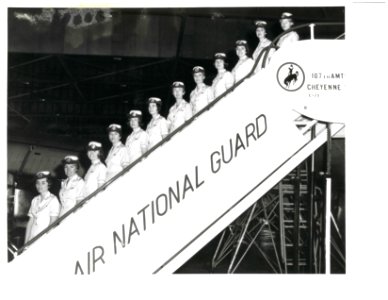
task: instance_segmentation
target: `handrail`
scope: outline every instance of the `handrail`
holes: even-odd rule
[[[335,40],[339,39],[343,39],[341,38],[345,37],[346,33],[345,32],[343,33],[337,37],[336,36]]]
[[[309,23],[296,26],[293,27],[285,31],[280,34],[272,41],[270,45],[263,49],[265,49],[269,48],[264,57],[262,67],[265,68],[269,53],[269,50],[273,48],[277,50],[279,48],[276,44],[282,36],[286,35],[288,33],[297,29],[299,29],[309,27],[313,25],[314,27],[317,26],[337,26],[344,25],[344,23],[340,22],[330,22],[326,23],[322,22],[317,22],[319,23]]]
[[[271,49],[275,47],[274,44],[280,37],[287,33],[296,29],[302,28],[311,25],[309,24],[304,24],[292,28],[292,29],[285,31],[274,39],[269,46],[265,47],[260,53],[255,62],[250,72],[244,77],[238,81],[231,87],[223,93],[217,97],[211,102],[174,131],[170,133],[161,141],[155,145],[144,154],[129,165],[113,177],[107,181],[100,187],[78,203],[72,208],[29,241],[22,246],[18,251],[18,254],[20,254],[41,237],[61,223],[65,218],[79,209],[92,198],[107,188],[114,181],[125,174],[141,161],[147,157],[162,145],[166,143],[178,133],[191,124],[196,119],[206,111],[210,110],[211,108],[223,98],[228,95],[241,85],[244,80],[252,76],[255,72],[257,66],[264,55],[263,64],[263,68],[266,66],[265,62]],[[317,25],[343,25],[343,23],[314,23]]]

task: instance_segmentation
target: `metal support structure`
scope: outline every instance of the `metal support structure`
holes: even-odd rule
[[[72,74],[70,70],[61,56],[58,55],[56,56],[59,62],[66,74],[68,78],[71,82],[71,84],[75,89],[82,100],[83,101],[85,101],[86,100],[84,95],[80,88],[79,87],[76,80]]]
[[[314,198],[315,192],[315,155],[316,154],[312,153],[309,160],[309,173],[308,177],[309,185],[308,189],[309,191],[309,201],[307,206],[308,212],[308,259],[309,273],[314,273],[314,239],[313,241],[314,233],[314,202],[315,196]],[[311,140],[315,139],[315,125],[311,130]]]
[[[252,219],[253,214],[257,204],[257,202],[256,201],[251,210],[247,221],[244,227],[244,228],[243,232],[242,232],[239,240],[234,254],[228,269],[227,273],[231,273],[232,269],[233,271],[233,266],[240,248],[246,233],[250,223]]]
[[[215,262],[218,255],[220,251],[221,246],[225,236],[226,232],[225,230],[224,230],[217,245],[217,247],[212,259],[212,269],[216,268],[215,267]]]
[[[281,273],[283,273],[281,266],[281,265],[278,253],[276,246],[275,240],[272,233],[272,229],[270,223],[270,218],[268,214],[267,215],[267,211],[264,200],[263,202],[262,200],[262,204],[265,218],[269,231],[271,239],[271,241],[274,247],[275,257],[276,255],[276,260],[278,264],[280,272]]]
[[[281,181],[278,185],[279,195],[279,216],[280,240],[280,244],[282,260],[284,265],[284,269],[285,273],[288,273],[287,257],[286,242],[285,232],[284,219],[285,218],[284,213],[284,199],[282,182]]]
[[[21,63],[10,66],[9,67],[8,69],[10,70],[15,69],[19,67],[20,67],[32,64],[36,62],[43,61],[41,60],[46,60],[52,57],[54,55],[48,55],[44,56],[34,59]]]
[[[31,153],[33,150],[34,146],[32,145],[30,145],[28,151],[25,155],[21,164],[17,173],[17,175],[21,175],[23,172],[25,166]]]
[[[293,270],[295,273],[299,273],[299,247],[300,233],[299,229],[300,225],[300,204],[301,200],[300,193],[300,186],[301,182],[300,177],[300,166],[298,166],[296,172],[296,177],[294,180],[294,217],[293,240]]]
[[[309,25],[310,29],[310,39],[313,40],[315,39],[315,24],[313,23]]]
[[[332,185],[331,172],[331,155],[332,145],[331,130],[329,122],[327,125],[327,141],[326,164],[326,181],[325,204],[325,261],[325,273],[330,275],[331,271],[331,213],[331,189]]]
[[[91,80],[95,80],[125,72],[129,72],[148,67],[160,64],[166,62],[171,61],[171,58],[164,58],[166,59],[161,59],[154,62],[146,63],[138,66],[134,66],[127,68],[101,74],[96,75],[81,79],[77,80],[76,83],[83,83]],[[30,92],[23,93],[11,96],[8,97],[8,100],[11,100],[26,96],[28,96],[32,94],[38,94],[42,92],[46,92],[54,89],[66,87],[71,85],[73,83],[71,82],[66,82],[64,83],[58,84],[50,87],[44,88]]]
[[[21,113],[12,106],[13,105],[8,104],[8,108],[14,112],[15,112],[15,114],[19,116],[25,120],[26,122],[30,123],[31,121],[30,119],[25,116],[25,115]]]
[[[273,203],[277,201],[272,201],[267,205],[269,206],[273,205],[273,208],[267,213],[265,206],[257,211],[253,210],[254,213],[250,221],[247,217],[244,224],[246,225],[248,220],[251,223],[249,225],[253,224],[253,220],[258,217],[261,212],[264,212],[264,222],[262,221],[258,224],[253,225],[251,229],[247,230],[243,237],[243,242],[240,244],[248,243],[244,251],[237,262],[234,265],[230,273],[234,273],[237,269],[253,245],[255,246],[268,265],[273,271],[275,273],[283,273],[282,268],[277,251],[275,241],[272,235],[270,223],[272,222],[272,218],[277,208],[278,203]],[[270,258],[261,248],[256,241],[257,241],[259,235],[266,225],[270,231],[272,245],[276,256],[276,262],[279,268],[276,268]],[[262,197],[257,203],[260,201],[264,202]],[[253,235],[252,237],[252,233],[257,230]],[[262,219],[261,217],[257,219]],[[231,252],[229,250],[228,254]]]
[[[181,20],[178,38],[176,52],[175,57],[175,61],[173,71],[173,80],[175,80],[178,67],[178,64],[182,46],[182,43],[184,35],[186,24],[186,16],[184,15],[181,16]]]

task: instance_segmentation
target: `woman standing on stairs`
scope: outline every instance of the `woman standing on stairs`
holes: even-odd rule
[[[122,133],[122,129],[121,125],[115,124],[111,124],[107,129],[112,146],[105,161],[107,168],[106,181],[110,180],[113,177],[121,171],[130,164],[129,160],[128,151],[121,141]]]
[[[35,185],[39,195],[33,198],[28,214],[29,218],[26,229],[25,240],[25,244],[32,239],[56,220],[57,220],[59,215],[60,209],[60,205],[57,197],[50,192],[49,190],[52,184],[52,180],[50,176],[50,172],[46,171],[41,171],[36,174],[35,179]]]
[[[262,51],[267,47],[271,45],[271,40],[270,40],[266,37],[267,33],[266,31],[267,21],[258,20],[255,22],[256,28],[256,35],[259,40],[259,43],[252,55],[252,56],[254,63],[259,56]],[[264,55],[260,60],[260,61],[257,65],[256,70],[255,68],[255,73],[261,70],[262,63],[264,58]],[[269,61],[270,57],[275,50],[276,49],[271,49],[267,59],[267,64]]]
[[[169,133],[174,131],[192,117],[193,114],[191,106],[183,97],[185,93],[185,86],[183,82],[177,81],[172,84],[172,91],[173,95],[177,102],[170,108],[169,113],[167,118],[167,122],[169,129]]]
[[[131,110],[128,115],[128,123],[132,130],[132,132],[127,138],[125,145],[128,149],[129,163],[133,162],[140,157],[147,151],[148,147],[148,136],[146,132],[139,126],[142,121],[142,112],[138,110]]]
[[[193,68],[193,78],[196,84],[196,86],[192,91],[190,95],[190,104],[192,108],[193,115],[197,114],[200,111],[210,103],[214,99],[213,94],[211,87],[204,83],[205,77],[205,70],[202,66],[197,66]]]
[[[161,99],[156,97],[152,97],[148,99],[148,110],[152,117],[150,121],[147,126],[146,132],[148,135],[148,143],[147,150],[151,149],[154,146],[158,143],[168,135],[168,128],[166,119],[162,116],[160,114],[162,103]]]
[[[277,47],[283,47],[299,40],[299,35],[294,31],[290,31],[284,35],[280,38],[277,44]],[[286,12],[285,12],[281,15],[280,22],[281,28],[285,31],[289,30],[294,25],[292,13]]]
[[[228,64],[227,65],[226,58],[227,58],[225,53],[216,53],[214,56],[214,65],[217,70],[217,74],[213,81],[212,86],[213,93],[215,98],[219,96],[231,87],[233,86],[234,82],[234,78],[231,72],[227,71],[226,68]]]
[[[67,178],[61,182],[61,188],[59,192],[59,196],[61,204],[60,216],[64,215],[68,211],[74,207],[78,202],[82,200],[84,196],[83,192],[84,186],[84,181],[78,174],[79,166],[79,160],[77,156],[69,155],[64,158],[64,170]]]
[[[254,63],[252,59],[253,58],[248,57],[249,49],[248,45],[246,40],[240,40],[236,41],[236,54],[239,58],[239,59],[232,71],[232,73],[234,77],[234,83],[238,82],[240,80],[244,77],[252,70]]]
[[[103,159],[102,144],[98,142],[92,141],[88,143],[87,155],[91,162],[91,165],[88,170],[84,178],[85,182],[84,191],[84,197],[86,197],[93,192],[103,185],[106,179],[106,172],[107,170],[105,165],[100,161]]]

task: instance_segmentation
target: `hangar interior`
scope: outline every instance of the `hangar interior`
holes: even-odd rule
[[[255,49],[257,42],[254,25],[254,20],[261,19],[268,21],[267,35],[271,40],[280,34],[279,17],[283,11],[292,11],[296,25],[314,22],[345,22],[345,7],[240,7],[228,8],[217,7],[213,8],[119,8],[104,9],[52,8],[9,8],[8,13],[8,137],[8,232],[9,242],[18,249],[22,247],[29,205],[36,192],[34,185],[34,174],[41,170],[50,170],[56,179],[52,192],[57,193],[64,174],[61,162],[65,155],[74,154],[80,156],[82,176],[89,166],[85,151],[86,144],[93,139],[103,142],[105,154],[109,151],[109,141],[106,134],[106,127],[113,122],[124,125],[124,137],[129,133],[125,115],[132,109],[140,109],[145,116],[144,124],[150,120],[147,110],[147,99],[152,96],[160,97],[163,101],[161,114],[166,116],[174,101],[170,88],[172,81],[184,81],[188,92],[195,87],[192,77],[192,66],[201,65],[206,69],[206,83],[210,85],[216,73],[213,63],[213,55],[217,52],[226,52],[230,68],[236,64],[237,58],[234,52],[234,42],[239,39],[246,39],[251,49]],[[332,155],[333,197],[333,209],[337,209],[338,225],[336,244],[333,249],[332,270],[339,273],[345,273],[345,223],[344,219],[345,201],[345,142],[343,138],[333,139]],[[273,244],[278,244],[279,234],[270,229],[259,232],[256,242],[261,244],[250,247],[234,273],[279,273],[273,265],[276,260]],[[225,273],[238,243],[235,235],[225,247],[225,257],[217,257],[217,248],[221,244],[222,232],[179,269],[176,273]],[[343,25],[316,28],[316,36],[323,39],[344,38],[345,29]],[[316,151],[316,186],[324,184],[326,145]],[[306,160],[288,179],[308,186],[301,175],[308,170],[310,162]],[[297,266],[290,264],[296,274],[314,272],[306,259]],[[226,230],[233,231],[244,225],[246,214],[240,217],[240,222]],[[302,39],[307,39],[310,33],[307,27],[297,32]],[[273,190],[266,196],[271,200],[278,191]],[[256,216],[258,224],[264,220],[259,211]],[[274,214],[274,222],[278,222],[279,214]],[[187,156],[194,149],[187,149]]]

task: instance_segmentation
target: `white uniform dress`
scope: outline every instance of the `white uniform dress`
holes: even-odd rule
[[[265,38],[262,41],[261,39],[253,54],[252,55],[252,56],[254,63],[264,48],[268,47],[271,43],[271,42],[269,39]],[[264,58],[264,55],[263,55],[255,70],[255,73],[261,70],[262,63]],[[271,49],[267,57],[267,64],[269,61],[271,56],[275,50],[273,49]]]
[[[254,63],[254,61],[250,58],[246,56],[244,57],[239,59],[239,60],[234,68],[233,67],[232,73],[234,77],[234,81],[235,83],[240,80],[244,77],[252,70]]]
[[[160,115],[156,115],[158,116],[153,117],[147,126],[146,131],[148,135],[148,145],[147,149],[151,148],[162,140],[164,135],[165,137],[168,133],[168,129],[167,120],[163,117]]]
[[[132,132],[127,138],[125,145],[128,149],[129,163],[133,162],[143,154],[141,149],[147,149],[148,145],[148,136],[146,132],[142,129],[139,127],[132,131]]]
[[[169,113],[167,120],[167,121],[169,128],[169,132],[173,131],[183,124],[189,119],[192,117],[192,109],[190,104],[184,100],[182,99],[180,103],[176,103],[170,108]]]
[[[85,183],[84,188],[84,197],[86,197],[92,193],[100,186],[105,182],[106,178],[107,169],[105,165],[99,160],[96,160],[98,161],[92,163],[87,172],[84,178]]]
[[[205,107],[213,100],[214,100],[214,95],[210,86],[208,86],[205,84],[202,85],[193,89],[190,95],[190,104],[192,108],[192,112],[194,116],[197,113]]]
[[[277,44],[278,47],[283,47],[293,43],[299,40],[299,35],[294,31],[292,31],[282,36],[279,40]]]
[[[59,196],[61,204],[60,217],[76,205],[76,203],[84,198],[84,192],[83,194],[84,185],[84,181],[78,174],[74,174],[76,175],[61,181],[61,188],[59,192]]]
[[[29,240],[33,238],[50,225],[50,217],[58,217],[60,212],[60,205],[58,200],[56,196],[50,193],[46,198],[42,199],[41,194],[33,198],[28,214],[33,220],[32,226],[31,228]]]
[[[112,146],[105,161],[107,169],[106,177],[106,181],[107,181],[113,177],[121,171],[130,164],[129,159],[128,150],[120,141],[116,146]]]
[[[223,71],[218,72],[217,76],[214,79],[212,84],[212,88],[214,97],[215,98],[222,94],[223,93],[228,89],[233,86],[234,82],[234,78],[231,72],[230,72],[226,70],[221,70]]]

